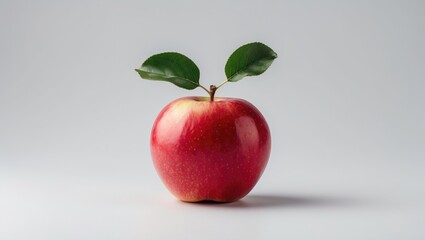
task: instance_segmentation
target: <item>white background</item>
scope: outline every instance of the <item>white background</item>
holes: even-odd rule
[[[424,220],[425,96],[425,2],[419,1],[88,1],[4,1],[0,2],[0,240],[57,239],[309,239],[425,239]],[[264,75],[226,84],[216,95],[244,98],[257,106],[268,120],[272,133],[273,147],[269,164],[256,188],[243,200],[229,204],[188,204],[177,201],[165,188],[156,174],[149,154],[149,133],[156,115],[170,101],[185,95],[206,95],[199,89],[189,92],[167,83],[141,80],[133,70],[152,54],[167,51],[178,51],[192,58],[200,68],[202,85],[217,84],[224,80],[224,65],[231,52],[241,45],[253,41],[261,41],[273,48],[280,55]]]

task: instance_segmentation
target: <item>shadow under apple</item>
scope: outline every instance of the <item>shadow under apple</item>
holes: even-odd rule
[[[270,208],[311,208],[334,207],[346,207],[360,205],[365,202],[358,199],[343,197],[312,196],[301,196],[279,195],[252,194],[247,196],[239,201],[228,203],[220,203],[209,201],[205,201],[199,202],[194,204],[202,206],[222,208],[241,208],[245,209]]]

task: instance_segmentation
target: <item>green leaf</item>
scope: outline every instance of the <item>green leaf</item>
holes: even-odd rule
[[[258,42],[254,42],[242,46],[232,53],[227,62],[225,66],[225,73],[228,81],[233,82],[238,81],[247,76],[254,76],[259,75],[266,71],[272,63],[275,58],[277,58],[277,54],[270,48],[264,44]]]
[[[200,72],[198,68],[194,62],[187,57],[179,53],[173,52],[167,52],[154,55],[149,58],[142,64],[140,68],[135,69],[143,79],[165,81],[171,82],[172,83],[179,87],[191,90],[197,88],[199,85]]]

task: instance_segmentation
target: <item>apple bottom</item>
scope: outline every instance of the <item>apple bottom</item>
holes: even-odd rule
[[[216,164],[225,165],[227,166],[221,169],[220,166],[215,166],[212,159],[199,162],[208,162],[209,167],[205,167],[205,164],[187,164],[183,163],[179,164],[155,164],[157,171],[167,188],[179,199],[186,202],[212,201],[221,202],[231,202],[236,201],[242,198],[250,192],[258,180],[262,172],[261,168],[256,174],[233,163],[226,164],[220,163]]]
[[[151,138],[151,153],[155,167],[160,177],[166,186],[178,199],[188,202],[210,201],[223,202],[231,202],[241,199],[250,192],[259,179],[266,166],[270,154],[271,142],[269,129],[263,116],[254,106],[245,100],[229,98],[217,98],[213,102],[197,97],[186,97],[174,101],[165,107],[158,116],[152,129]]]

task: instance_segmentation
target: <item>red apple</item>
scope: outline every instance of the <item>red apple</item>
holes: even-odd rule
[[[267,164],[271,148],[271,140],[269,128],[264,118],[257,108],[245,100],[233,98],[216,98],[211,102],[209,98],[199,97],[185,97],[173,101],[160,112],[153,126],[151,134],[151,153],[155,167],[160,177],[168,189],[180,200],[190,202],[206,201],[229,202],[239,200],[249,193],[259,179]]]

